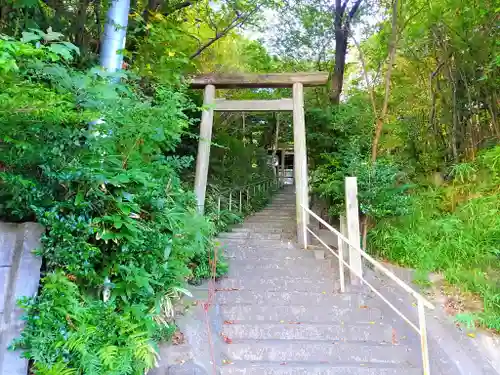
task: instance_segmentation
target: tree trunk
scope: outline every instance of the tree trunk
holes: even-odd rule
[[[336,45],[335,58],[335,62],[331,85],[330,102],[337,105],[340,101],[340,96],[342,92],[345,68],[346,55],[347,51],[347,36],[344,29],[335,30]]]
[[[452,89],[452,125],[450,133],[450,140],[449,138],[451,153],[454,163],[458,162],[457,137],[458,120],[457,107],[457,89],[455,79],[454,79],[452,70],[449,64],[447,64],[447,71],[448,79],[451,85]]]
[[[362,69],[362,71],[369,94],[373,112],[374,113],[374,117],[377,118],[378,114],[373,85],[370,82],[368,75],[367,66],[365,61],[363,52],[359,44],[352,34],[351,38],[357,48],[359,54],[359,58],[361,63]]]
[[[393,7],[391,28],[391,35],[389,45],[389,59],[385,79],[385,95],[381,114],[377,120],[374,139],[372,145],[371,160],[373,164],[376,160],[378,151],[378,147],[384,123],[387,115],[390,90],[390,86],[392,71],[396,55],[397,39],[396,41],[397,34],[398,0],[394,0]]]
[[[342,0],[335,0],[334,27],[335,25],[335,42],[336,46],[335,55],[335,62],[333,70],[330,75],[331,80],[330,87],[330,102],[335,105],[339,104],[343,86],[348,39],[350,32],[350,26],[352,19],[356,14],[361,4],[362,0],[356,0],[349,12],[346,15],[347,0],[342,4]]]
[[[87,19],[87,11],[89,4],[89,0],[82,0],[80,3],[77,14],[75,25],[75,33],[74,38],[75,44],[81,48],[82,52],[86,50],[85,42],[87,38],[85,34],[85,26]]]

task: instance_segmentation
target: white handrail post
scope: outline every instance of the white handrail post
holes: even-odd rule
[[[280,154],[281,160],[281,177],[280,182],[282,186],[284,185],[285,173],[285,151],[283,148],[281,151],[281,156]]]
[[[308,226],[306,221],[303,221],[302,224],[303,237],[303,241],[304,249],[307,249],[308,246],[307,231]],[[306,217],[306,211],[303,206],[302,209],[302,216],[303,218]]]
[[[426,324],[425,309],[423,301],[420,299],[417,300],[418,308],[418,313],[419,325],[421,340],[421,347],[423,367],[423,375],[430,375],[430,366],[428,345]]]
[[[229,197],[229,205],[228,209],[231,213],[232,205],[232,192],[231,190]]]
[[[340,224],[340,228],[339,232],[345,237],[348,238],[347,223],[346,219],[345,214],[344,215],[340,215],[339,220]],[[344,241],[342,241],[342,249],[344,257],[344,259],[347,263],[349,260],[349,251],[348,244]]]
[[[348,236],[350,242],[360,247],[361,243],[360,234],[359,221],[357,181],[357,177],[346,177],[345,182],[345,196],[346,212]],[[362,258],[360,253],[354,246],[349,246],[349,263],[351,267],[355,272],[351,272],[351,284],[358,285],[361,281],[356,275],[363,276],[362,267]]]
[[[218,211],[218,216],[220,216],[221,208],[221,197],[219,194],[218,199],[218,209],[217,213]]]
[[[249,204],[250,194],[250,190],[248,187],[246,190],[247,195],[246,193],[247,196],[246,197],[247,207]]]
[[[337,246],[338,246],[339,264],[340,287],[341,293],[345,293],[345,285],[344,264],[344,242],[338,235],[337,237],[338,241]]]

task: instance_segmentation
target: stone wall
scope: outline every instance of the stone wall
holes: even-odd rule
[[[40,247],[40,240],[45,228],[36,223],[27,223],[17,224],[0,222],[0,375],[27,375],[28,364],[25,359],[20,358],[21,353],[7,350],[12,340],[18,336],[22,328],[23,323],[21,319],[23,312],[15,303],[21,296],[34,296],[38,289],[40,276],[41,258],[34,256],[32,251]]]

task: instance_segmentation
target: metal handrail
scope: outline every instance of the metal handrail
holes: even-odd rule
[[[224,189],[216,192],[218,196],[217,201],[217,214],[219,215],[221,211],[221,199],[225,194],[229,194],[228,201],[228,210],[232,212],[233,202],[233,193],[239,193],[239,205],[238,209],[241,213],[243,209],[243,196],[245,191],[246,195],[246,203],[248,204],[251,198],[251,187],[253,187],[253,194],[256,195],[256,189],[260,194],[261,190],[267,191],[273,184],[277,189],[283,186],[282,182],[279,177],[266,179],[258,182],[252,183],[242,186]]]
[[[434,309],[434,305],[393,273],[363,250],[360,246],[354,243],[316,214],[307,207],[301,204],[302,210],[302,217],[306,217],[306,212],[316,219],[333,233],[337,235],[338,241],[338,254],[307,226],[307,222],[305,219],[303,226],[304,245],[307,247],[307,232],[311,233],[314,237],[334,255],[339,259],[339,267],[341,288],[341,292],[345,292],[344,266],[348,267],[354,275],[360,279],[365,284],[421,336],[421,349],[424,375],[430,375],[430,368],[427,335],[425,312],[425,308]],[[384,274],[396,283],[417,300],[419,325],[418,326],[413,323],[386,298],[356,270],[344,260],[343,253],[343,244],[347,244],[351,248],[357,250],[364,258],[370,262]]]
[[[219,190],[216,189],[216,187],[208,185],[210,186],[208,187],[216,191],[217,193],[222,194],[234,191],[244,190],[250,187],[254,186],[275,180],[275,178],[269,178],[259,181],[247,184],[242,186],[238,186],[226,188]]]

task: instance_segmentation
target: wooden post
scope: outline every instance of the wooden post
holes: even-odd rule
[[[285,179],[285,150],[282,149],[281,152],[281,184],[284,185]]]
[[[348,237],[347,223],[345,215],[340,215],[339,222],[340,220],[340,233],[346,237],[347,239]],[[342,250],[344,258],[343,258],[347,263],[349,260],[349,255],[348,248],[347,244],[343,241],[341,241],[343,247]]]
[[[279,138],[279,125],[280,127],[279,118],[279,113],[277,113],[276,116],[276,121],[275,138],[272,153],[272,161],[273,165],[272,166],[275,178],[276,178],[278,171],[279,167],[274,165],[274,161],[276,157],[277,150]]]
[[[308,214],[302,210],[301,204],[309,209],[307,160],[306,143],[306,137],[303,94],[303,83],[293,83],[293,124],[294,146],[294,169],[296,196],[297,239],[303,245],[302,234],[305,226],[308,222]]]
[[[347,225],[348,237],[351,242],[360,246],[361,243],[360,234],[357,189],[357,177],[346,177],[345,182],[345,189],[346,211]],[[362,263],[361,254],[355,249],[349,246],[349,264],[358,274],[362,276]],[[351,271],[351,282],[356,285],[360,283],[360,281]]]
[[[204,92],[204,106],[200,126],[200,137],[199,141],[196,165],[195,186],[195,193],[197,201],[198,211],[200,214],[204,214],[204,206],[208,173],[209,162],[214,110],[209,106],[213,105],[215,98],[215,86],[211,85],[206,85]]]

